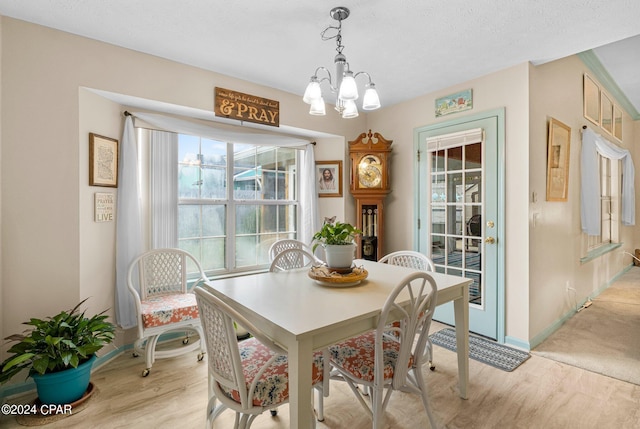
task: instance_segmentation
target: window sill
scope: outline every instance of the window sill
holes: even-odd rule
[[[614,250],[621,247],[623,243],[611,243],[599,247],[588,252],[586,256],[580,259],[580,264],[584,264],[588,262]]]

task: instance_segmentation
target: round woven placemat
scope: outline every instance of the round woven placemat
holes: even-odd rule
[[[16,417],[16,422],[23,426],[39,426],[48,424],[76,414],[86,408],[90,403],[92,398],[96,397],[98,393],[97,387],[91,381],[89,386],[81,398],[71,404],[71,413],[50,414],[46,415],[41,414],[27,415],[20,415]],[[42,403],[37,399],[32,402],[36,407],[39,410]]]
[[[349,273],[343,274],[337,272],[325,266],[313,266],[309,271],[308,276],[314,280],[326,283],[339,285],[340,284],[351,284],[366,279],[369,273],[362,267],[353,267]]]

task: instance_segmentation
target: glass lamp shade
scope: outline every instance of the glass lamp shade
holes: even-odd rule
[[[369,84],[365,92],[363,99],[363,104],[362,108],[365,110],[373,110],[377,109],[381,106],[378,94],[375,88],[375,84]]]
[[[316,100],[322,97],[320,84],[316,78],[312,77],[306,89],[303,97],[303,101],[308,104],[312,104],[314,100]]]
[[[352,101],[358,99],[358,92],[353,72],[349,71],[345,71],[343,79],[340,85],[339,91],[338,98],[345,101]]]
[[[346,118],[345,119],[358,117],[359,115],[355,101],[351,100],[349,100],[344,102],[344,109],[342,113],[342,118]]]
[[[313,100],[312,100],[310,109],[309,113],[312,115],[322,116],[326,114],[324,98],[320,96],[320,97]]]

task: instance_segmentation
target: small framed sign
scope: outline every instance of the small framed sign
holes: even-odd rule
[[[115,194],[111,193],[95,193],[94,208],[94,218],[95,222],[106,222],[114,220]]]

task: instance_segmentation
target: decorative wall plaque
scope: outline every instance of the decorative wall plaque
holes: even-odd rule
[[[216,116],[225,117],[231,119],[256,123],[272,126],[279,127],[279,101],[272,100],[219,87],[216,87],[214,91],[214,112]]]

